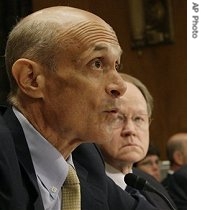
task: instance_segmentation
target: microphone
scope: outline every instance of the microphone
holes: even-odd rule
[[[147,180],[132,173],[129,173],[125,175],[124,180],[126,184],[133,188],[140,190],[146,191],[153,192],[159,195],[169,206],[172,210],[176,210],[176,209],[169,200],[164,194],[160,192],[147,181]]]

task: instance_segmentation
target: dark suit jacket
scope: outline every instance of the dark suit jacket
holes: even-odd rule
[[[172,198],[178,208],[178,210],[187,210],[187,165],[185,165],[183,166],[173,174],[168,174],[164,180],[163,179],[162,183]]]
[[[1,150],[0,157],[0,170],[1,174],[0,185],[0,210],[44,210],[37,182],[36,176],[30,154],[23,131],[19,122],[11,109],[7,109],[0,108],[0,113],[2,113],[4,121],[0,119],[0,146]],[[83,144],[76,149],[73,153],[73,159],[81,185],[81,202],[82,210],[128,210],[132,209],[141,210],[157,210],[157,208],[153,207],[150,203],[141,198],[134,198],[117,186],[111,179],[106,176],[104,168],[104,162],[94,144]]]
[[[160,193],[164,195],[169,200],[172,205],[176,208],[175,204],[174,203],[169,195],[161,183],[159,182],[154,178],[148,174],[138,169],[134,168],[133,169],[133,174],[134,174],[145,179],[148,182]],[[141,193],[151,204],[155,206],[159,209],[165,210],[169,210],[171,209],[167,202],[160,196],[156,193],[155,192],[151,192],[147,191],[139,190],[138,194],[139,193]],[[129,186],[127,186],[126,189],[129,193],[133,193],[136,194],[137,192],[136,190]]]

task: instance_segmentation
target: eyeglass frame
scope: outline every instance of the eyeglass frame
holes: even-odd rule
[[[138,128],[142,130],[144,130],[148,128],[149,128],[150,125],[153,120],[148,114],[144,114],[140,113],[135,114],[131,117],[129,118],[126,114],[120,112],[118,113],[117,114],[117,119],[122,120],[122,123],[116,127],[120,127],[122,126],[130,119],[131,119],[134,124],[136,128]],[[145,125],[141,125],[136,122],[142,122],[144,123],[145,121]],[[146,116],[145,120],[144,117],[141,116]],[[138,120],[143,120],[141,121],[136,121]]]

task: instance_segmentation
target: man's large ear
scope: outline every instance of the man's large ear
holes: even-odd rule
[[[42,91],[44,84],[44,76],[42,66],[35,62],[28,59],[22,58],[20,59],[19,59],[13,64],[12,71],[13,76],[15,79],[18,85],[19,89],[27,95],[33,98],[42,98],[43,96],[43,91]]]

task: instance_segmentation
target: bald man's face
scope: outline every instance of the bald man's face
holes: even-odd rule
[[[183,148],[184,160],[184,164],[188,163],[187,162],[187,135],[184,135],[183,140],[184,138],[183,143]]]
[[[187,133],[177,133],[175,134],[170,138],[168,143],[171,144],[179,144],[181,145],[180,149],[181,147],[180,153],[181,151],[182,157],[182,162],[181,164],[183,165],[187,163]]]
[[[46,78],[46,86],[44,92],[45,96],[44,111],[46,109],[54,127],[65,135],[70,133],[73,138],[91,142],[102,143],[111,139],[113,130],[113,124],[118,107],[117,102],[117,98],[125,92],[126,88],[125,84],[117,72],[119,68],[121,54],[122,52],[115,34],[111,27],[98,18],[90,15],[91,19],[89,19],[89,14],[81,20],[73,22],[69,25],[63,19],[62,28],[62,33],[58,36],[63,45],[63,53],[58,55],[57,66],[56,72],[47,73]]]

